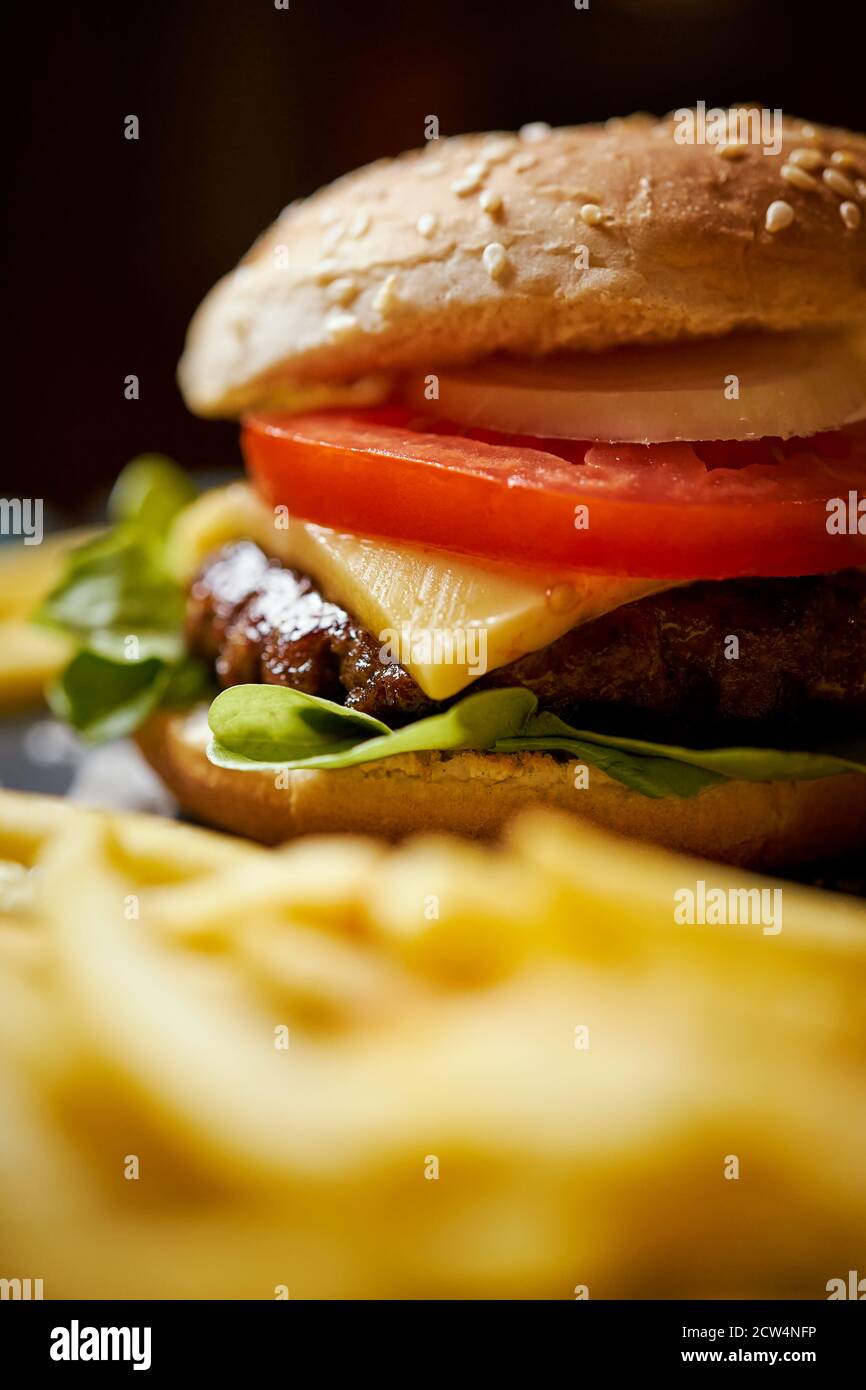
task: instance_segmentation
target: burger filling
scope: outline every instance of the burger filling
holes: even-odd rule
[[[55,708],[93,738],[131,731],[159,707],[183,707],[221,686],[208,708],[209,758],[228,769],[339,768],[409,753],[536,751],[577,760],[647,796],[692,796],[726,778],[769,781],[833,776],[866,768],[866,339],[859,334],[747,335],[676,347],[482,363],[404,381],[378,406],[247,416],[241,438],[249,481],[189,502],[187,486],[144,459],[118,485],[113,500],[119,528],[81,551],[42,615],[77,637],[78,650],[54,692]]]
[[[696,583],[639,599],[569,631],[555,641],[482,675],[465,691],[520,686],[534,692],[541,706],[574,723],[622,734],[714,742],[725,739],[789,747],[806,733],[833,736],[866,722],[866,571],[851,570],[828,575]],[[383,656],[383,642],[352,614],[324,597],[310,576],[280,564],[253,542],[241,539],[210,555],[188,588],[186,630],[191,651],[211,665],[220,687],[259,682],[289,687],[373,715],[395,728],[450,704],[430,698],[404,666]],[[726,641],[734,633],[750,655],[743,663],[726,655]]]

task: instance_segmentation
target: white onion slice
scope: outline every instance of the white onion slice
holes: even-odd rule
[[[542,359],[487,359],[469,368],[440,371],[438,401],[428,401],[429,377],[409,380],[407,398],[417,409],[472,427],[543,437],[637,443],[805,436],[839,428],[866,417],[866,333],[814,332],[787,335],[745,334],[670,346],[621,348],[595,354],[564,354]]]

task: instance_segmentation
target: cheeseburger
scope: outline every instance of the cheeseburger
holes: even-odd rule
[[[393,836],[430,827],[489,836],[526,803],[553,805],[626,834],[738,863],[776,867],[866,845],[866,137],[784,118],[772,141],[685,139],[678,119],[639,116],[598,125],[457,137],[372,165],[289,207],[206,299],[193,320],[178,374],[186,403],[200,415],[238,418],[248,479],[185,505],[147,542],[152,585],[183,585],[183,655],[145,643],[132,664],[156,663],[118,722],[101,698],[102,732],[137,725],[141,748],[190,813],[269,843],[303,831],[362,830]],[[71,718],[100,662],[121,665],[91,612],[76,674],[54,696]],[[119,530],[144,547],[142,515],[162,516],[150,501],[137,518],[128,506]],[[195,669],[214,683],[213,697],[192,706]]]

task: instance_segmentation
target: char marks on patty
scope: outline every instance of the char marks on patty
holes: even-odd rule
[[[240,541],[225,547],[205,563],[189,590],[186,620],[187,639],[192,652],[213,665],[221,686],[258,682],[281,684],[399,722],[434,708],[410,674],[397,664],[383,664],[379,658],[380,644],[344,610],[323,598],[311,579],[268,559],[254,542]]]
[[[541,706],[583,726],[670,741],[714,742],[720,739],[784,745],[803,737],[831,739],[866,727],[866,571],[849,571],[831,575],[695,583],[636,601],[569,632],[550,645],[484,675],[472,689],[522,685],[535,692]],[[192,651],[213,664],[221,686],[260,681],[279,684],[335,700],[397,725],[442,708],[427,697],[404,667],[380,661],[381,640],[364,629],[351,614],[324,598],[312,579],[269,560],[253,542],[240,541],[210,556],[191,585],[187,609],[187,634]]]

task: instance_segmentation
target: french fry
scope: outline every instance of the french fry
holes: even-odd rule
[[[48,536],[38,545],[26,545],[22,542],[14,542],[0,547],[0,621],[12,618],[28,618],[59,579],[66,554],[72,549],[90,539],[97,533],[91,529],[78,529],[65,531]]]
[[[71,653],[70,643],[61,635],[35,627],[24,619],[0,620],[0,710],[6,712],[26,707],[39,700],[46,685],[63,668]]]
[[[352,934],[362,929],[362,916],[356,905],[359,891],[381,854],[381,848],[360,838],[342,841],[311,837],[300,844],[288,846],[270,853],[250,845],[232,856],[218,877],[198,876],[181,891],[154,892],[149,899],[154,921],[188,939],[231,933],[235,924],[255,914],[292,913],[303,920],[329,925]]]
[[[296,1297],[565,1297],[586,1283],[593,1297],[823,1296],[826,1278],[850,1267],[866,1236],[863,989],[866,982],[866,913],[861,906],[784,884],[784,930],[770,938],[758,927],[677,925],[672,894],[699,875],[733,888],[774,883],[650,849],[633,850],[593,829],[538,812],[523,819],[500,851],[432,837],[394,848],[338,837],[272,851],[151,817],[100,814],[47,798],[0,793],[0,848],[8,911],[0,919],[0,1219],[6,1257],[44,1273],[47,1297],[270,1297],[283,1285]],[[124,1167],[134,1158],[147,1189],[146,1216]],[[741,1166],[741,1181],[725,1179],[732,1160]]]
[[[71,647],[65,636],[32,625],[30,619],[42,600],[58,580],[66,553],[96,533],[86,530],[74,530],[47,537],[38,547],[15,543],[0,547],[0,710],[7,711],[34,703],[40,699],[45,686],[59,671],[69,658]]]
[[[418,840],[401,855],[392,858],[368,881],[365,904],[371,933],[381,935],[411,966],[454,983],[470,983],[497,977],[513,968],[530,951],[544,916],[545,895],[502,856],[492,850],[432,837]]]

